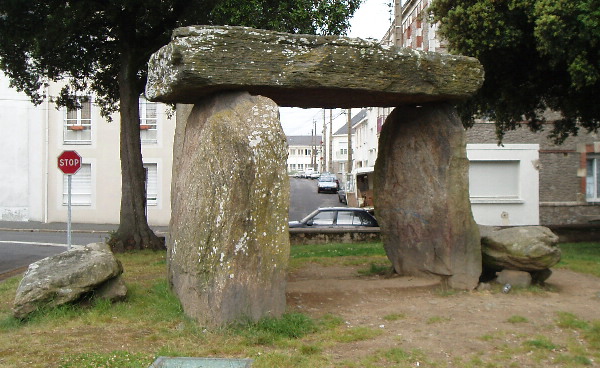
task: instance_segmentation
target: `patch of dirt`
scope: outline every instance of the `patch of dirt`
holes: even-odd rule
[[[436,280],[411,277],[395,277],[360,276],[357,271],[365,267],[325,266],[310,264],[289,274],[287,290],[287,302],[289,308],[315,317],[330,314],[342,317],[349,328],[359,326],[382,330],[382,334],[374,338],[352,343],[334,345],[328,353],[339,359],[353,361],[380,350],[399,348],[405,351],[419,350],[432,360],[452,365],[458,358],[468,362],[471,357],[494,357],[500,345],[505,352],[506,346],[523,347],[523,340],[543,336],[559,346],[565,346],[571,341],[581,341],[576,331],[563,331],[557,324],[558,312],[572,313],[580,319],[591,321],[600,319],[600,278],[576,273],[568,270],[554,270],[552,275],[547,281],[547,290],[540,292],[513,290],[506,294],[502,293],[500,284],[487,291],[443,292]],[[530,367],[528,357],[513,357],[513,361]],[[512,316],[526,317],[526,322],[520,323],[508,322]]]

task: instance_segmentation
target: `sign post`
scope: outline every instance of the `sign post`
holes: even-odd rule
[[[67,182],[68,190],[67,188],[68,204],[67,229],[67,240],[68,250],[72,249],[71,248],[71,196],[72,176],[80,169],[81,165],[81,156],[75,151],[63,151],[58,157],[58,168],[65,174],[67,174]]]

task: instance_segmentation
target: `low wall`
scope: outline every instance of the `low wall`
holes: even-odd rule
[[[348,243],[371,242],[381,241],[379,228],[368,228],[349,231],[345,230],[314,228],[291,228],[289,231],[291,245],[321,244],[332,243]],[[572,225],[552,225],[548,226],[559,238],[559,243],[578,242],[600,242],[600,224],[578,225],[574,224]]]
[[[600,242],[600,224],[572,224],[570,225],[547,225],[555,234],[559,236],[559,243],[578,242]]]
[[[323,244],[330,243],[348,243],[371,242],[380,241],[380,228],[367,228],[355,230],[346,230],[315,228],[291,228],[289,231],[291,245]]]

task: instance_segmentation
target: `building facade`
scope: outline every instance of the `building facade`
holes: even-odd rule
[[[288,150],[287,168],[288,174],[293,175],[303,173],[309,168],[320,173],[322,171],[324,159],[321,148],[322,137],[313,135],[311,136],[287,136]]]
[[[112,123],[102,117],[93,96],[80,96],[81,109],[56,108],[51,96],[57,96],[61,86],[53,83],[45,91],[48,98],[41,105],[33,106],[26,95],[18,93],[9,87],[6,78],[2,77],[0,88],[0,126],[5,134],[0,148],[3,158],[0,171],[4,179],[0,181],[0,220],[17,221],[67,222],[67,176],[57,168],[57,158],[64,151],[76,151],[82,158],[81,168],[72,178],[72,222],[119,224],[121,180],[119,148],[120,123],[118,114],[112,116]],[[140,96],[140,136],[142,143],[142,154],[147,176],[147,216],[150,225],[168,225],[170,218],[170,191],[174,119],[170,119],[167,106],[146,101]]]

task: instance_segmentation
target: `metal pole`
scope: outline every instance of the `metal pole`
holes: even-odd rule
[[[68,250],[71,250],[71,243],[72,245],[71,238],[71,195],[72,175],[70,174],[67,175],[68,179],[68,209],[67,230],[67,240]]]
[[[329,117],[329,146],[328,153],[329,151],[328,160],[328,171],[335,173],[335,171],[333,167],[333,145],[332,138],[333,140],[332,119],[332,108],[328,111],[330,112]]]

